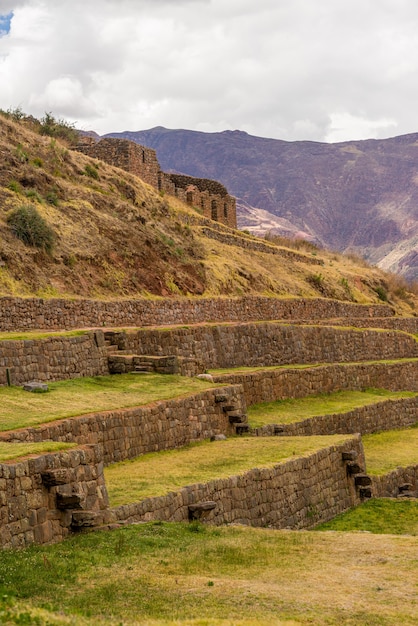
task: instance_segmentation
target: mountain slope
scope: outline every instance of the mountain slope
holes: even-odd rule
[[[116,133],[107,136],[122,136],[155,149],[163,169],[174,170],[195,176],[214,178],[222,182],[238,200],[238,217],[240,226],[258,234],[272,227],[280,234],[305,237],[332,249],[355,252],[386,269],[398,272],[411,279],[418,279],[418,134],[414,134],[382,140],[355,141],[336,144],[309,142],[288,142],[251,136],[242,131],[228,131],[212,134],[183,130],[169,130],[159,127],[145,131]]]
[[[34,124],[27,120],[18,123],[0,114],[0,295],[84,297],[112,299],[159,296],[168,297],[194,295],[216,296],[254,294],[309,297],[320,296],[361,303],[377,303],[387,299],[400,313],[413,314],[418,308],[418,299],[406,289],[400,280],[360,261],[315,248],[311,244],[281,240],[265,242],[202,217],[197,210],[168,195],[162,196],[138,177],[72,150],[56,139],[39,135]],[[23,206],[31,206],[54,233],[52,250],[31,245],[19,238],[9,218]]]

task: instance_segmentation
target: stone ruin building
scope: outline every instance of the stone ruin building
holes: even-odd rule
[[[228,194],[227,189],[220,183],[216,181],[177,174],[171,174],[162,171],[156,155],[156,151],[138,144],[129,140],[117,138],[105,138],[98,141],[89,136],[83,136],[76,149],[89,156],[102,160],[111,165],[119,167],[137,176],[161,192],[167,193],[194,207],[202,212],[205,217],[222,223],[232,228],[237,228],[236,209],[236,199]]]

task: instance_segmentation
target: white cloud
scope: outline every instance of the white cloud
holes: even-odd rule
[[[418,94],[418,58],[417,49],[418,3],[414,0],[379,0],[377,9],[375,0],[257,0],[92,0],[0,0],[0,14],[14,13],[9,36],[0,38],[0,108],[22,106],[23,110],[38,116],[48,111],[102,133],[114,130],[139,129],[160,125],[213,131],[238,128],[254,134],[287,139],[336,140],[369,136],[385,136],[417,131],[415,104]]]

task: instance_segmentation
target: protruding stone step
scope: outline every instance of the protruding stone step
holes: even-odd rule
[[[55,469],[47,470],[41,473],[42,482],[45,486],[50,487],[60,485],[68,484],[74,481],[74,471],[69,468],[59,468]]]
[[[362,486],[359,488],[359,492],[360,498],[365,499],[371,498],[372,496],[372,490],[370,486]]]
[[[81,494],[75,492],[71,493],[57,492],[56,497],[56,504],[58,509],[82,509],[82,498]]]
[[[97,525],[98,517],[98,513],[93,511],[83,510],[73,511],[72,516],[71,526],[78,529],[81,528],[92,527]]]
[[[215,398],[214,398],[216,403],[220,403],[227,402],[228,400],[228,396],[225,394],[215,394]]]
[[[354,476],[355,484],[358,487],[365,487],[370,486],[372,482],[370,477],[368,475],[364,474],[358,474]]]
[[[196,520],[200,520],[208,515],[210,512],[216,508],[216,502],[212,501],[201,502],[196,504],[192,504],[188,506],[189,516],[190,521]]]
[[[354,461],[357,459],[358,455],[357,451],[353,450],[349,451],[342,452],[342,459],[345,461]]]
[[[233,415],[229,415],[228,417],[230,424],[243,424],[247,422],[247,416],[245,415],[241,415],[235,414]]]
[[[235,428],[237,436],[238,435],[242,435],[245,433],[249,432],[249,425],[247,424],[235,424]]]
[[[358,462],[354,461],[348,461],[346,465],[349,474],[354,475],[363,474],[364,472],[364,467],[361,466]]]
[[[226,413],[231,412],[237,409],[238,408],[234,405],[226,405],[222,407],[222,410]]]

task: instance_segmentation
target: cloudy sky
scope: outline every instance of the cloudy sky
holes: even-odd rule
[[[238,128],[255,135],[290,140],[340,141],[373,137],[380,138],[418,131],[418,0],[0,0],[0,109],[19,108],[40,118],[46,112],[102,134],[110,131],[141,130],[160,125],[170,128],[185,128],[211,132]]]

